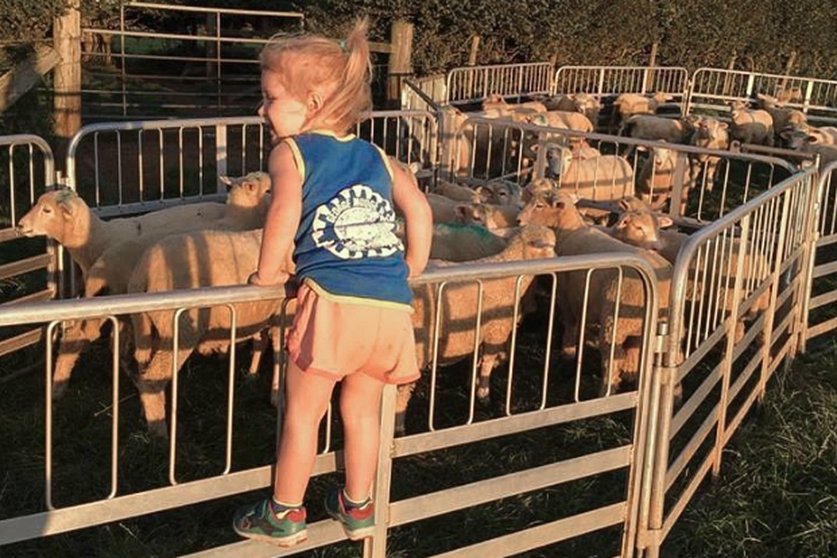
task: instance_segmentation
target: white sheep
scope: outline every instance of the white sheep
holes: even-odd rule
[[[152,293],[183,289],[240,285],[246,284],[249,275],[257,269],[261,243],[262,229],[246,231],[205,230],[169,236],[148,248],[130,276],[128,288],[129,293]],[[167,434],[165,418],[165,389],[172,376],[173,354],[173,311],[154,311],[132,315],[134,355],[140,370],[135,379],[144,413],[150,432],[162,436]],[[176,364],[179,369],[193,351],[205,354],[228,351],[230,343],[231,313],[226,306],[186,310],[181,316]],[[262,342],[265,330],[280,309],[281,300],[263,300],[255,302],[236,304],[236,341],[251,339]],[[294,269],[290,252],[286,257],[284,270],[291,273]]]
[[[635,114],[652,114],[656,113],[659,106],[674,98],[671,95],[663,92],[657,92],[650,96],[633,93],[624,93],[619,95],[613,103],[614,126],[619,125]]]
[[[659,147],[653,147],[642,165],[636,183],[636,191],[640,198],[647,203],[655,210],[661,209],[670,198],[674,189],[678,182],[678,170],[679,172],[679,180],[682,184],[681,205],[680,210],[681,214],[685,212],[689,193],[693,180],[691,173],[691,167],[685,160],[678,167],[678,161],[685,155],[671,149]]]
[[[413,322],[419,366],[424,369],[432,364],[434,333],[440,338],[438,362],[442,367],[473,356],[475,342],[476,312],[479,294],[477,286],[473,281],[447,284],[442,292],[441,301],[437,300],[436,285],[422,285],[414,289]],[[483,312],[479,337],[482,348],[477,396],[484,401],[489,397],[489,380],[491,372],[506,356],[507,344],[516,325],[513,320],[517,277],[483,280],[482,308]],[[546,227],[531,226],[522,228],[509,242],[506,248],[496,255],[476,260],[480,263],[491,263],[554,257],[555,234]],[[399,389],[397,409],[397,429],[403,433],[404,416],[414,385],[409,385]],[[524,276],[519,283],[519,296],[523,296],[534,278]],[[434,332],[436,311],[440,312],[440,331]],[[454,265],[434,260],[433,266]]]
[[[729,139],[728,124],[711,117],[699,117],[694,123],[694,131],[690,141],[691,145],[705,149],[726,150],[729,146]],[[689,154],[691,168],[690,174],[696,184],[699,176],[702,176],[702,181],[707,191],[713,191],[718,166],[721,160],[719,156],[700,154]]]
[[[588,275],[586,269],[560,274],[558,280],[558,305],[563,326],[562,353],[570,359],[577,354],[582,325],[582,315],[586,310],[585,335],[599,349],[602,365],[602,393],[606,392],[609,385],[612,391],[618,390],[625,376],[635,376],[639,371],[641,346],[647,303],[644,287],[638,275],[627,269],[621,277],[621,290],[619,272],[613,268],[599,270]],[[648,261],[655,272],[658,286],[660,317],[664,316],[669,303],[671,265],[655,253],[627,245],[586,224],[574,204],[576,198],[571,194],[560,190],[547,199],[535,199],[521,211],[520,220],[522,224],[534,223],[552,227],[556,234],[556,254],[566,256],[610,252],[625,252],[638,255]],[[585,287],[588,283],[589,288],[585,310]],[[618,318],[615,313],[618,304]]]
[[[673,224],[667,216],[655,214],[648,205],[636,198],[624,198],[619,205],[624,210],[615,226],[607,232],[624,243],[657,252],[674,266],[681,248],[688,238],[687,234],[662,229]],[[730,274],[737,270],[736,263],[740,244],[738,239],[734,239],[726,251],[732,250],[733,257],[721,261],[705,257],[692,259],[687,281],[687,296],[693,303],[703,297],[710,285],[715,285],[717,290],[725,286],[723,309],[731,312],[733,305],[733,280]],[[759,312],[767,309],[770,301],[769,291],[764,291],[736,324],[734,339],[737,343],[744,336],[745,328],[744,322],[753,320]],[[748,277],[758,272],[762,273],[769,268],[766,258],[761,252],[752,250],[745,256],[744,269],[744,276]]]
[[[574,130],[584,132],[592,132],[594,129],[592,122],[582,113],[571,111],[548,111],[541,113],[533,113],[526,118],[526,122],[534,125],[555,128]]]
[[[562,95],[558,95],[544,100],[543,103],[547,110],[572,111],[584,114],[594,126],[598,123],[598,119],[601,108],[601,104],[598,99],[587,93],[581,93]]]
[[[556,178],[560,189],[570,191],[580,198],[595,201],[613,201],[634,193],[634,181],[633,170],[629,162],[622,157],[614,155],[605,155],[583,159],[575,158],[569,148],[561,147],[553,151],[549,151],[547,159],[550,174]],[[595,219],[600,219],[606,214],[599,210],[585,210],[585,214]]]
[[[730,137],[743,143],[758,144],[773,146],[774,142],[774,130],[773,119],[769,112],[760,109],[756,110],[747,109],[747,103],[740,101],[734,101],[730,102],[731,112]]]
[[[255,172],[239,178],[220,177],[231,188],[225,205],[211,202],[167,208],[138,217],[101,221],[73,191],[63,190],[45,194],[21,221],[22,233],[28,236],[43,232],[65,245],[73,258],[83,270],[85,298],[108,294],[122,294],[127,292],[128,277],[146,248],[167,234],[206,228],[223,228],[233,230],[244,230],[263,226],[271,180],[265,172]],[[93,319],[73,322],[64,329],[58,350],[53,379],[52,397],[57,400],[64,395],[74,367],[80,356],[100,335],[101,320]],[[81,231],[87,231],[87,242],[81,240]],[[86,262],[98,252],[99,254],[91,265]],[[134,235],[124,233],[134,231]]]

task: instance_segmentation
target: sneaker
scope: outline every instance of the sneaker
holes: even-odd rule
[[[371,500],[360,507],[347,509],[344,501],[343,488],[337,488],[328,493],[324,501],[325,509],[330,516],[341,523],[346,534],[350,540],[357,541],[372,536],[375,528],[374,504]]]
[[[244,537],[271,543],[280,546],[292,546],[307,539],[306,512],[305,507],[291,508],[276,514],[271,504],[271,499],[265,499],[255,504],[239,509],[235,515],[233,525],[235,532]]]

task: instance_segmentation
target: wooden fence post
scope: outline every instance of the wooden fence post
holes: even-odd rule
[[[388,77],[387,100],[391,103],[400,103],[401,79],[412,73],[411,59],[412,55],[413,25],[405,20],[397,20],[392,23],[390,40],[391,48],[388,64]]]
[[[61,60],[56,66],[54,72],[54,128],[56,143],[56,167],[63,169],[66,152],[70,139],[77,133],[81,126],[81,25],[79,5],[81,0],[66,0],[66,12],[54,20],[53,36],[54,46]]]

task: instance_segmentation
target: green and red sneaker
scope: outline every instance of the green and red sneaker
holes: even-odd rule
[[[330,516],[341,523],[346,534],[350,540],[357,541],[372,536],[375,528],[375,521],[374,504],[370,499],[361,506],[347,506],[342,488],[337,488],[328,493],[324,501],[325,509]]]
[[[297,544],[307,539],[306,512],[304,507],[287,508],[281,511],[275,511],[272,502],[269,498],[239,509],[234,518],[233,525],[235,532],[244,537],[262,541],[285,547]]]

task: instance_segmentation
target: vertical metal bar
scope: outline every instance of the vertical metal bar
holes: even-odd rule
[[[123,203],[123,184],[122,161],[121,136],[121,132],[118,130],[116,130],[117,148],[117,164],[118,196],[118,204],[121,206]]]
[[[45,387],[45,463],[44,467],[45,481],[45,505],[48,510],[55,510],[52,500],[52,479],[53,463],[52,459],[53,451],[53,410],[52,406],[53,400],[52,390],[53,370],[53,343],[56,327],[61,323],[58,321],[53,321],[48,325],[46,330]]]
[[[178,388],[179,368],[178,364],[179,358],[179,321],[181,314],[187,309],[183,308],[179,308],[173,313],[172,330],[172,349],[171,404],[171,413],[169,437],[169,481],[172,486],[179,484],[176,478],[176,449],[177,427],[178,393]]]
[[[788,218],[791,200],[788,194],[791,190],[786,190],[782,196],[782,213],[780,219],[778,242],[773,269],[771,273],[769,290],[770,294],[770,300],[764,323],[764,333],[762,349],[762,365],[760,371],[759,383],[757,387],[759,401],[763,400],[771,362],[771,349],[773,342],[773,330],[779,286],[780,272],[784,257],[784,240],[787,233]]]
[[[732,359],[735,342],[734,333],[739,319],[738,312],[741,296],[742,278],[745,260],[748,256],[747,245],[749,237],[751,214],[747,214],[741,221],[741,236],[739,240],[731,312],[725,323],[726,339],[725,351],[721,366],[722,383],[717,422],[715,446],[713,450],[713,458],[712,473],[715,478],[720,474],[721,463],[726,431],[726,417],[729,404],[729,389],[732,370]]]
[[[145,201],[144,191],[143,160],[143,149],[142,140],[143,130],[139,128],[138,133],[138,174],[139,200],[140,202]]]
[[[221,175],[228,175],[228,156],[227,137],[228,129],[226,124],[221,123],[216,125],[215,130],[216,154],[216,186],[215,190],[218,194],[226,192],[226,188],[217,177]],[[246,174],[246,170],[242,174]]]
[[[520,307],[519,309],[521,296],[520,287],[523,276],[517,276],[515,283],[512,330],[511,335],[511,341],[509,351],[508,376],[506,395],[506,405],[505,412],[506,416],[512,416],[511,405],[514,371],[514,364],[516,349],[517,329]]]
[[[380,414],[380,438],[377,470],[373,493],[376,509],[376,516],[375,527],[372,537],[365,539],[364,546],[364,558],[386,558],[386,543],[389,518],[392,475],[392,457],[394,434],[396,399],[396,387],[388,384],[383,391]]]
[[[479,348],[481,344],[482,328],[482,319],[484,288],[482,280],[477,279],[478,297],[476,313],[476,322],[474,332],[474,346],[472,360],[472,368],[469,399],[469,414],[466,424],[472,424],[475,415],[476,388],[478,377]]]
[[[107,498],[110,499],[116,496],[118,489],[118,451],[119,447],[118,443],[119,437],[119,391],[120,385],[119,381],[120,375],[119,365],[120,349],[120,330],[118,320],[113,316],[108,316],[107,320],[111,321],[113,336],[112,365],[112,406],[113,410],[111,430],[111,489]]]
[[[228,369],[227,417],[226,430],[225,459],[225,467],[221,474],[226,475],[231,471],[232,463],[233,427],[234,405],[234,386],[236,363],[237,315],[235,306],[227,303],[226,307],[230,313],[230,353]]]

